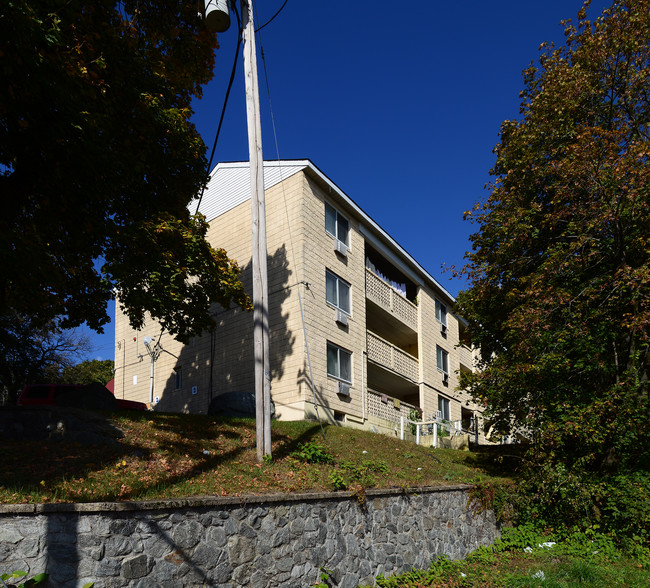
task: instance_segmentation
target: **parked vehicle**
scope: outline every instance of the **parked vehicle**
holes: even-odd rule
[[[17,400],[17,405],[24,406],[60,406],[102,410],[115,410],[119,409],[136,410],[147,410],[145,403],[116,398],[106,387],[99,383],[93,383],[88,385],[40,384],[28,385],[22,390]]]
[[[256,399],[253,393],[245,391],[234,391],[220,394],[213,398],[208,409],[208,414],[229,417],[239,417],[256,418]],[[271,400],[271,417],[275,417],[275,405]]]

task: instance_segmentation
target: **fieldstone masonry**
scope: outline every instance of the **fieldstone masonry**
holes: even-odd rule
[[[499,533],[494,516],[490,511],[474,517],[467,507],[469,486],[418,489],[411,492],[367,490],[364,501],[349,493],[330,493],[194,499],[121,503],[16,505],[0,506],[0,573],[23,569],[31,574],[46,571],[57,587],[80,587],[93,580],[96,587],[170,588],[215,586],[260,588],[281,586],[304,588],[318,581],[321,567],[332,571],[331,577],[338,588],[355,588],[361,583],[372,584],[378,573],[388,575],[426,566],[443,553],[456,560],[481,545],[491,544]]]

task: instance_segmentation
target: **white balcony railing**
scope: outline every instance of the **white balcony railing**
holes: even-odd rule
[[[418,319],[417,306],[413,303],[405,298],[396,291],[386,282],[380,278],[371,271],[366,268],[366,294],[367,298],[375,303],[398,318],[412,329],[417,332]]]
[[[417,383],[419,373],[418,360],[414,357],[406,352],[383,339],[374,333],[367,331],[367,347],[368,359],[383,366],[412,381]]]
[[[401,417],[410,418],[413,410],[418,410],[415,406],[386,394],[382,394],[378,392],[368,389],[366,398],[368,415],[376,417],[393,423],[399,425]]]

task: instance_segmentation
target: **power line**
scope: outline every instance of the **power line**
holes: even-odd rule
[[[280,172],[281,183],[285,213],[288,225],[289,241],[294,267],[297,268],[295,256],[295,249],[293,243],[290,218],[288,211],[287,199],[282,171],[282,166],[279,151],[277,134],[272,104],[269,79],[260,31],[261,27],[256,31],[258,35],[268,100],[278,165]],[[326,442],[326,436],[322,421],[320,417],[318,401],[316,397],[316,391],[311,362],[310,352],[301,294],[299,287],[297,293],[300,311],[309,375],[315,411],[319,422],[323,438]],[[271,20],[273,20],[286,4],[287,0],[285,2],[281,8]],[[305,285],[309,289],[309,283],[302,281]],[[253,0],[253,8],[257,8]]]
[[[222,108],[218,126],[214,140],[206,172],[206,177],[211,173],[213,159],[220,134],[229,97],[234,80],[242,38],[242,31],[240,17],[234,1],[232,5],[237,19],[238,27],[238,39],[233,64],[229,81]],[[203,195],[205,190],[206,184],[204,183],[199,196],[195,215],[198,214]]]
[[[279,15],[286,5],[288,1],[289,0],[285,0],[284,2],[277,12],[264,24],[258,27],[254,32],[258,32],[269,24]]]

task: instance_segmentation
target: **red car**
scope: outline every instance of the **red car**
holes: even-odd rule
[[[24,388],[17,399],[17,405],[24,406],[69,406],[73,407],[110,410],[115,408],[133,410],[147,410],[146,404],[140,402],[115,398],[107,388],[98,383],[86,385],[40,384],[29,385]]]

